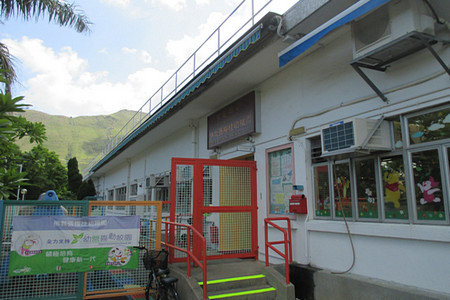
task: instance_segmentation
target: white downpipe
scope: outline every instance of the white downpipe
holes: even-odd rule
[[[193,158],[198,158],[199,156],[199,142],[198,125],[198,121],[192,120],[190,120],[189,125],[189,126],[191,129],[191,136],[192,152]]]

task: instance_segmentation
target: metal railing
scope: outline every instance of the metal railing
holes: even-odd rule
[[[265,225],[265,262],[266,266],[269,266],[269,248],[274,251],[284,259],[285,263],[285,270],[286,284],[290,284],[289,271],[289,264],[292,263],[292,246],[290,218],[284,217],[274,218],[268,218],[264,219]],[[270,225],[284,234],[284,239],[279,241],[268,241],[268,226]],[[287,231],[278,225],[272,221],[287,221]],[[284,244],[284,253],[274,246],[280,244]]]
[[[202,270],[203,276],[203,299],[208,299],[207,294],[207,253],[206,240],[204,236],[194,228],[190,225],[167,221],[161,221],[166,227],[168,226],[170,230],[165,230],[165,246],[182,252],[187,254],[187,276],[191,278],[191,262],[194,262]],[[186,241],[186,248],[182,247],[175,246],[173,240],[171,243],[170,232],[175,232],[177,227],[182,227],[186,229],[187,236]],[[195,236],[199,242],[194,244],[191,236]],[[195,255],[198,253],[199,255]]]
[[[229,47],[241,35],[255,24],[255,20],[258,15],[262,13],[273,0],[243,0],[231,13],[175,72],[164,83],[138,110],[133,116],[116,135],[108,140],[102,152],[98,153],[93,159],[86,168],[82,169],[84,178],[94,166],[118,145],[132,132],[140,126],[151,116],[175,95],[180,91],[211,62],[222,54],[223,50]],[[250,17],[246,17],[244,13],[250,13]],[[242,18],[241,13],[244,15]],[[234,26],[231,28],[227,27]]]

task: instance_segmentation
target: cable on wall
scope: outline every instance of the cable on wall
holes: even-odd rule
[[[352,263],[350,267],[347,270],[339,272],[331,272],[331,274],[343,274],[347,273],[354,267],[356,259],[355,250],[353,242],[351,233],[345,215],[345,211],[344,213],[342,202],[341,203],[342,196],[339,189],[337,189],[339,199],[338,199],[341,212],[342,213],[347,232],[349,239],[352,251]],[[336,185],[337,181],[336,170],[335,165],[336,167],[335,161],[333,161],[332,168],[333,166],[334,185]]]

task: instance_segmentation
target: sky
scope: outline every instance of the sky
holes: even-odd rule
[[[12,92],[14,97],[25,96],[23,103],[32,104],[31,109],[54,115],[62,115],[70,117],[100,115],[108,115],[124,109],[138,111],[146,102],[236,8],[243,0],[74,0],[78,10],[84,13],[92,23],[90,33],[77,33],[73,28],[61,27],[53,22],[48,22],[46,15],[37,21],[33,20],[25,21],[19,17],[1,21],[0,41],[6,45],[15,59],[16,71],[19,83],[14,85]],[[251,15],[251,0],[247,0],[223,26],[221,37],[224,41],[230,32],[235,32]],[[266,12],[271,11],[282,14],[290,8],[298,0],[273,0],[256,19],[260,19]],[[218,47],[216,38],[201,48],[206,54]],[[259,10],[268,0],[253,0],[255,4],[255,11]]]

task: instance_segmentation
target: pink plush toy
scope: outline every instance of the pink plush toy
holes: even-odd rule
[[[425,181],[421,184],[419,182],[418,186],[423,194],[423,198],[420,199],[420,203],[423,205],[427,203],[434,202],[439,202],[442,200],[439,198],[434,196],[435,191],[436,192],[441,190],[440,189],[435,187],[439,186],[439,182],[436,182],[433,177],[429,176],[429,180]]]

